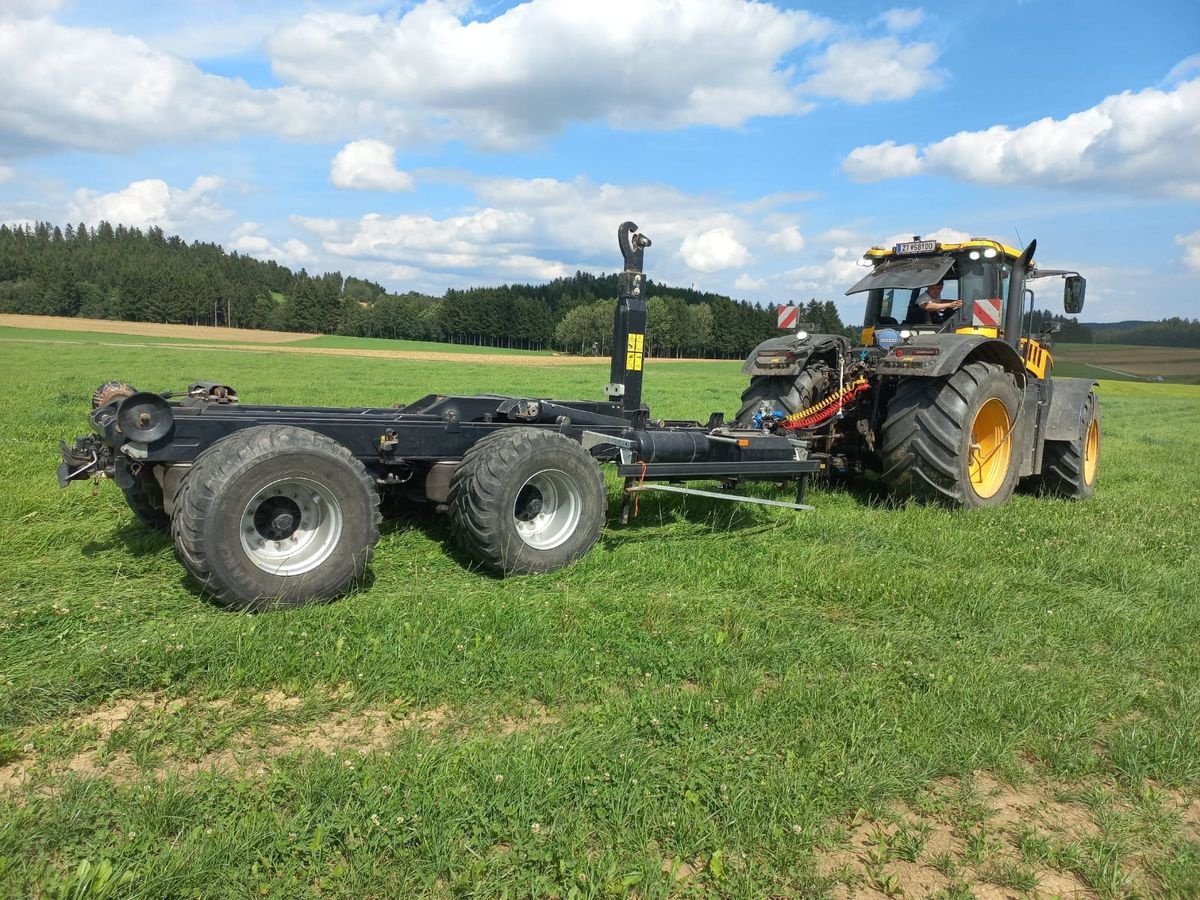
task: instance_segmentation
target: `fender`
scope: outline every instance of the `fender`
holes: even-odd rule
[[[814,334],[800,339],[795,333],[769,339],[761,343],[752,351],[743,364],[742,372],[747,375],[787,376],[799,374],[812,356],[829,355],[831,364],[839,353],[844,354],[849,352],[850,344],[848,339],[840,335]]]
[[[953,374],[967,362],[979,359],[997,364],[1016,376],[1018,387],[1023,390],[1027,379],[1023,360],[1013,348],[1002,340],[974,334],[919,335],[911,344],[902,345],[876,361],[876,369],[880,375],[899,375],[917,377],[944,377]],[[921,350],[935,350],[939,351],[934,355],[921,354]],[[898,357],[897,352],[905,354]]]
[[[1050,397],[1045,419],[1043,439],[1047,441],[1073,441],[1082,437],[1082,414],[1084,405],[1088,396],[1097,382],[1083,378],[1054,377],[1050,383]]]

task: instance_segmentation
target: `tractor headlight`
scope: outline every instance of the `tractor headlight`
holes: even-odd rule
[[[899,331],[899,336],[901,340],[906,342],[910,340],[913,336],[913,332],[907,329],[903,329]]]
[[[796,339],[799,341],[805,341],[809,337],[809,333],[804,330],[800,330],[796,332]]]

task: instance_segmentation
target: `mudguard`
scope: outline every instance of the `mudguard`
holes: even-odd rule
[[[1050,383],[1050,398],[1045,420],[1043,439],[1049,441],[1072,441],[1082,438],[1082,418],[1083,408],[1088,396],[1097,382],[1090,379],[1078,378],[1054,377]]]
[[[752,351],[743,364],[742,372],[747,375],[788,376],[800,374],[811,357],[828,354],[832,362],[839,352],[843,354],[848,353],[850,346],[849,340],[841,335],[811,334],[801,340],[795,333],[769,339],[761,343]]]

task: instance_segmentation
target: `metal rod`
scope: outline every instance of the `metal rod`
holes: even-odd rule
[[[806,511],[814,511],[813,506],[761,498],[727,494],[669,485],[645,483],[626,486],[626,493],[640,492],[652,490],[691,495],[736,502],[741,502]]]

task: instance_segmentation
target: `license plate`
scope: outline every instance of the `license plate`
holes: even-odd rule
[[[894,250],[895,254],[908,254],[932,252],[937,249],[937,241],[917,241],[917,242],[896,243]]]

